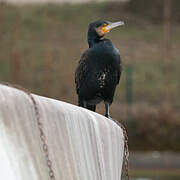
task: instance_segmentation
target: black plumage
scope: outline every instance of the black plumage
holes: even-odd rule
[[[75,72],[75,79],[76,89],[78,96],[78,102],[79,106],[84,107],[93,111],[97,110],[96,109],[96,105],[102,101],[104,101],[106,109],[105,117],[110,117],[109,112],[109,105],[111,105],[113,101],[114,94],[116,87],[119,82],[121,74],[121,63],[120,54],[117,48],[116,49],[109,39],[102,39],[103,36],[113,28],[112,23],[105,21],[97,21],[90,24],[88,32],[88,39],[89,47],[82,55],[80,59],[79,63]]]

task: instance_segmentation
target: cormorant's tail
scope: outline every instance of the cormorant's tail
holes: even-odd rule
[[[81,101],[79,97],[78,102],[78,106],[83,107],[84,107],[84,104],[82,100]]]
[[[82,99],[79,98],[78,101],[78,106],[82,107],[87,108],[87,109],[95,112],[96,110],[96,105],[91,105],[86,103],[88,102],[82,100]]]
[[[93,105],[87,104],[87,109],[88,109],[95,112],[96,110],[96,105]]]

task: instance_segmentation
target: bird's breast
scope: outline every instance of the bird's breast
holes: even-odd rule
[[[99,48],[94,49],[94,56],[95,56],[97,57],[93,59],[97,60],[101,63],[102,60],[105,64],[105,62],[109,62],[116,61],[118,59],[119,59],[120,54],[119,53],[118,49],[113,46],[102,45],[98,47]]]
[[[114,73],[112,67],[107,67],[102,70],[101,69],[99,73],[98,74],[97,81],[98,79],[98,84],[101,89],[109,85],[109,84],[113,83],[113,82],[115,78],[115,71]]]
[[[98,79],[99,87],[102,88],[105,86],[105,80],[107,76],[107,73],[103,72],[99,75]]]

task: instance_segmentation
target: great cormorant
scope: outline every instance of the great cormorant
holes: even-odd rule
[[[109,39],[102,38],[104,35],[117,26],[123,25],[125,24],[121,21],[113,23],[106,21],[96,21],[90,24],[89,24],[88,33],[88,40],[89,48],[83,53],[81,57],[78,65],[75,72],[75,79],[76,89],[78,96],[78,105],[86,108],[90,110],[95,111],[96,109],[96,105],[102,101],[104,101],[106,111],[105,116],[110,118],[109,109],[109,105],[112,105],[115,89],[120,79],[122,69],[121,64],[120,54],[117,48],[116,49]]]

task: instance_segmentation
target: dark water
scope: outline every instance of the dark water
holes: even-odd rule
[[[131,179],[129,180],[180,180],[180,153],[170,152],[163,152],[153,151],[151,152],[131,152],[130,155],[130,167],[129,172]]]
[[[180,176],[179,171],[177,175],[177,173],[169,175],[165,174],[167,175],[161,175],[163,174],[157,175],[156,173],[153,175],[152,171],[151,174],[152,172],[151,176],[150,174],[145,175],[144,172],[142,176],[140,172],[140,174],[138,173],[139,175],[134,176],[130,176],[130,180],[180,180]],[[125,180],[123,177],[122,180]]]
[[[133,177],[131,178],[129,179],[131,180],[180,180],[180,177],[176,177],[172,176],[174,177],[154,177],[150,178],[140,177],[136,178],[138,177],[134,178]],[[121,180],[126,180],[124,178]]]
[[[180,176],[161,176],[159,177],[131,177],[130,180],[180,180]],[[124,179],[125,178],[121,179],[124,180]]]
[[[180,177],[174,178],[175,177],[164,178],[166,177],[152,178],[146,178],[140,177],[138,178],[130,178],[130,180],[180,180]]]

